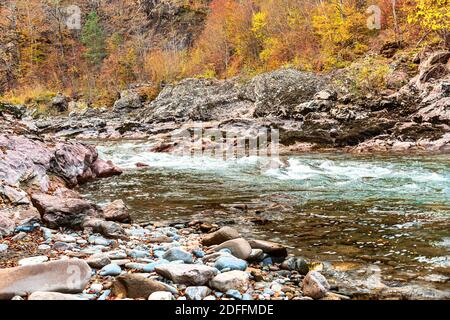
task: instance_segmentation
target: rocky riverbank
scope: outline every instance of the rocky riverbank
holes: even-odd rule
[[[130,224],[131,216],[121,199],[103,207],[82,198],[75,189],[80,185],[94,180],[122,174],[122,170],[109,161],[100,159],[94,146],[80,142],[86,139],[144,139],[154,142],[153,152],[175,152],[178,141],[173,140],[174,134],[183,129],[192,131],[199,121],[204,129],[217,128],[223,132],[238,130],[250,135],[261,129],[279,129],[281,151],[289,153],[333,149],[360,153],[369,152],[448,152],[450,147],[450,75],[447,52],[434,52],[419,57],[421,73],[398,91],[388,90],[378,97],[357,98],[335,86],[331,76],[322,76],[286,69],[261,75],[249,81],[189,79],[165,88],[155,100],[146,104],[135,90],[124,91],[112,110],[91,110],[66,114],[71,103],[63,96],[56,97],[52,103],[59,116],[33,119],[26,108],[0,103],[0,292],[0,299],[119,299],[198,300],[228,299],[251,300],[284,299],[340,299],[359,298],[348,287],[359,287],[358,283],[346,283],[344,288],[322,275],[322,266],[288,254],[288,248],[280,244],[244,238],[232,228],[195,221],[167,226],[152,224]],[[382,286],[368,289],[364,283],[363,294],[365,298],[385,296],[400,298],[448,298],[448,294],[439,291],[403,290]],[[212,140],[202,141],[202,148],[214,145]]]
[[[166,86],[155,100],[146,103],[136,88],[124,91],[114,105],[113,110],[100,109],[81,112],[74,110],[71,114],[48,119],[44,117],[36,122],[36,129],[39,133],[82,139],[151,139],[162,145],[174,143],[174,135],[182,129],[191,130],[194,124],[201,123],[203,128],[216,128],[224,133],[231,130],[249,133],[261,129],[277,129],[280,133],[281,151],[286,152],[306,152],[331,149],[359,153],[382,152],[448,152],[450,140],[450,69],[449,65],[450,51],[425,51],[415,57],[414,61],[403,58],[393,62],[393,70],[386,82],[394,83],[378,94],[370,94],[363,96],[353,94],[345,83],[348,79],[340,73],[325,75],[320,75],[288,69],[284,69],[260,75],[250,80],[234,79],[224,80],[202,79],[186,79],[176,84]],[[409,64],[418,64],[419,73],[410,79],[403,70]],[[63,110],[71,110],[70,105],[76,106],[76,102],[65,101]],[[61,102],[59,98],[54,101],[52,108],[60,109]],[[172,148],[161,148],[166,153]]]
[[[309,264],[301,258],[288,257],[287,247],[271,242],[243,239],[236,230],[229,227],[220,228],[198,221],[167,227],[149,224],[144,226],[129,224],[131,218],[125,204],[119,199],[103,208],[82,198],[73,188],[93,180],[121,174],[122,170],[109,161],[100,160],[94,146],[78,142],[61,140],[37,134],[33,123],[22,119],[21,108],[8,107],[1,110],[1,123],[3,130],[0,136],[1,157],[0,166],[0,236],[0,299],[57,300],[104,299],[196,300],[237,299],[241,300],[294,299],[348,299],[331,291],[327,280],[318,271],[310,270]]]

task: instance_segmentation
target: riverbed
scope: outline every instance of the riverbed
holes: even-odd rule
[[[285,244],[290,248],[290,253],[324,263],[323,270],[337,280],[337,285],[344,283],[358,283],[362,290],[374,291],[383,286],[397,287],[414,285],[424,289],[430,288],[450,292],[450,157],[446,155],[360,156],[336,153],[317,153],[280,156],[280,166],[272,166],[273,159],[252,156],[226,160],[208,157],[191,157],[149,152],[152,144],[145,142],[112,142],[99,145],[98,149],[102,158],[111,160],[126,171],[121,176],[88,184],[80,189],[84,196],[101,204],[121,198],[130,209],[134,220],[138,222],[156,221],[176,223],[197,220],[213,223],[234,225],[245,237],[271,240]],[[149,167],[137,167],[136,163],[147,164]]]

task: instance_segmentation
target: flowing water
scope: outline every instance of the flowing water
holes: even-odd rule
[[[450,157],[446,155],[420,156],[358,156],[346,154],[313,154],[285,156],[281,159],[284,165],[279,168],[269,168],[265,158],[251,157],[225,161],[206,157],[185,157],[147,152],[151,145],[144,143],[109,143],[99,147],[100,154],[126,170],[122,176],[89,184],[81,189],[85,196],[100,203],[120,199],[124,200],[129,207],[135,220],[142,221],[187,222],[196,219],[209,222],[232,224],[245,236],[285,243],[293,254],[324,262],[335,271],[355,272],[356,277],[370,267],[380,271],[380,281],[390,286],[417,283],[450,292]],[[149,164],[149,168],[136,168],[138,162]]]

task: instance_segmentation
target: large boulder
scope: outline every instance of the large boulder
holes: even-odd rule
[[[311,73],[298,71],[293,69],[281,69],[279,70],[257,76],[250,81],[246,86],[243,94],[244,98],[254,102],[254,111],[253,115],[256,117],[279,116],[284,117],[290,117],[287,111],[293,106],[298,105],[302,103],[313,99],[314,95],[320,91],[325,90],[328,84],[326,79],[319,75]]]
[[[39,291],[47,292],[76,293],[82,292],[88,283],[91,277],[91,269],[85,261],[74,259],[60,260],[51,262],[4,269],[0,269],[0,295],[0,299],[10,299],[15,296],[23,296],[27,294]]]
[[[178,121],[182,122],[190,120],[199,121],[205,121],[226,119],[230,117],[234,117],[250,115],[251,103],[243,100],[240,96],[241,85],[235,80],[193,79],[185,79],[174,85],[166,86],[157,97],[145,108],[144,115],[145,122],[161,122]]]
[[[31,199],[34,205],[38,210],[41,215],[42,220],[48,227],[52,228],[67,227],[78,228],[82,227],[87,217],[93,217],[98,216],[97,207],[90,202],[79,198],[68,198],[40,193],[32,195]]]
[[[182,284],[196,286],[201,286],[206,284],[210,280],[217,274],[217,269],[207,266],[203,265],[191,264],[165,264],[154,267],[157,273],[165,278],[172,280],[175,284]]]
[[[125,90],[120,93],[120,98],[115,102],[113,107],[114,111],[119,112],[126,111],[130,111],[141,108],[143,105],[141,98],[138,92],[134,90]]]

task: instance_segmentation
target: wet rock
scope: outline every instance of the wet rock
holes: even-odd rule
[[[157,273],[165,278],[172,280],[175,284],[182,284],[194,286],[201,286],[205,284],[215,276],[217,272],[217,269],[208,266],[195,264],[165,264],[154,267]]]
[[[206,297],[212,293],[211,289],[205,286],[195,286],[197,287],[192,286],[186,288],[185,293],[186,297],[190,300],[202,300]]]
[[[121,298],[130,298],[137,299],[141,298],[146,299],[154,292],[170,292],[167,287],[167,286],[157,281],[148,279],[138,275],[132,274],[125,274],[116,278],[113,283],[112,290],[113,294]]]
[[[95,254],[88,258],[86,261],[90,267],[94,268],[95,269],[101,269],[107,265],[111,264],[111,260],[108,256],[107,254],[101,253],[99,254]]]
[[[242,291],[247,291],[249,284],[249,276],[246,272],[240,271],[231,271],[219,274],[213,278],[210,282],[211,287],[222,292],[226,292],[231,289]]]
[[[230,270],[239,270],[243,271],[247,269],[247,262],[244,260],[236,258],[232,256],[223,256],[219,258],[218,258],[213,266],[219,270],[229,269]]]
[[[316,271],[310,271],[306,276],[303,281],[303,294],[314,299],[319,299],[324,297],[330,289],[330,286],[325,277],[320,273]]]
[[[287,256],[287,248],[284,246],[280,244],[272,242],[260,240],[250,240],[249,243],[252,249],[259,249],[263,250],[263,252],[268,254],[273,257],[281,257],[283,258]]]
[[[120,175],[124,172],[123,171],[122,169],[114,165],[110,160],[106,161],[99,159],[98,159],[92,164],[91,168],[94,175],[99,178],[106,178],[114,176]]]
[[[106,206],[103,210],[103,214],[105,219],[109,221],[122,222],[130,222],[131,220],[128,210],[128,209],[125,204],[122,200],[116,200]]]
[[[71,300],[87,300],[82,298],[78,295],[70,294],[66,294],[55,292],[41,292],[37,291],[39,292],[33,292],[28,298],[28,300],[56,300],[60,301]]]
[[[205,235],[202,239],[202,244],[206,246],[217,245],[229,240],[235,239],[240,237],[239,233],[234,228],[228,227],[226,226],[212,233]]]
[[[0,279],[3,279],[0,283],[0,299],[9,299],[17,295],[22,296],[34,292],[39,291],[67,293],[77,293],[82,291],[86,286],[91,276],[91,269],[85,261],[74,259],[68,259],[32,265],[18,267],[14,268],[0,269]]]
[[[308,262],[304,259],[300,257],[290,257],[281,264],[281,268],[285,270],[298,271],[301,275],[305,275],[308,274],[309,270],[309,266]]]
[[[245,239],[241,238],[226,241],[219,245],[214,248],[214,251],[219,251],[223,249],[229,249],[234,256],[240,259],[246,260],[250,255],[252,251],[252,249],[250,245]]]
[[[67,198],[43,194],[32,194],[32,201],[34,205],[38,210],[41,215],[43,221],[48,227],[53,228],[65,227],[80,228],[87,217],[92,217],[98,215],[96,206],[85,200],[77,198]]]
[[[193,255],[190,253],[182,249],[178,248],[171,248],[163,254],[162,258],[169,261],[182,261],[185,263],[193,263]]]
[[[155,292],[151,294],[148,298],[148,300],[175,300],[172,293],[170,292],[166,292],[158,291],[160,292]]]

